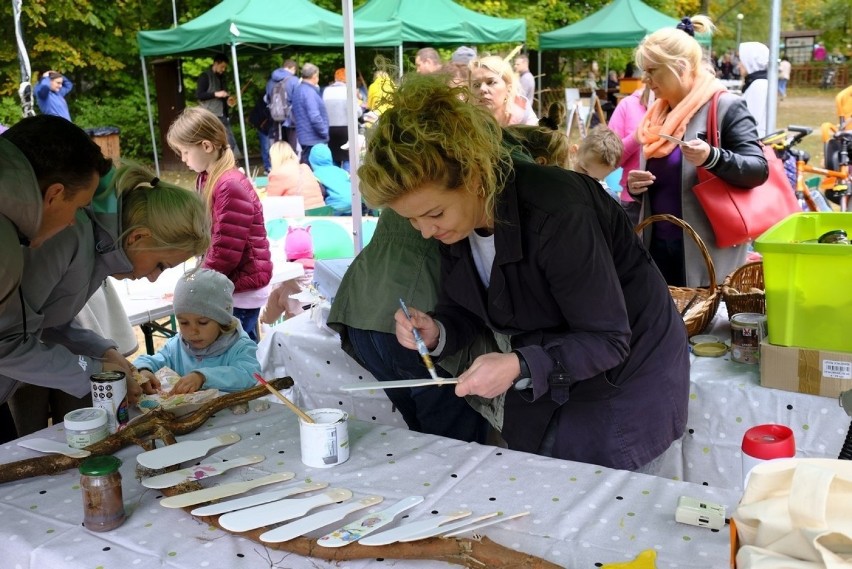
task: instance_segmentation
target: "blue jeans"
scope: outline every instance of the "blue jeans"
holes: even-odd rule
[[[271,169],[271,164],[269,154],[270,142],[270,138],[264,131],[257,130],[260,147],[261,156],[265,171],[268,173]]]
[[[249,309],[237,308],[233,308],[233,315],[240,320],[241,325],[245,331],[254,342],[259,342],[257,331],[258,320],[260,312],[260,308]]]
[[[462,398],[455,395],[453,384],[437,387],[401,388],[384,390],[388,397],[401,414],[409,428],[414,431],[448,437],[469,442],[484,442],[488,429],[488,422]],[[429,374],[418,353],[401,346],[393,334],[347,327],[348,334],[359,363],[369,371],[380,381],[427,378]],[[439,367],[437,371],[440,376],[449,377],[449,373]]]

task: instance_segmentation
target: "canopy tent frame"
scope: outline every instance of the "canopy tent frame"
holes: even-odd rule
[[[645,36],[659,29],[676,26],[680,20],[657,10],[645,4],[640,0],[616,0],[578,21],[558,29],[539,34],[538,66],[540,70],[542,63],[542,52],[546,50],[603,48],[636,47]],[[707,46],[712,42],[709,34],[695,36],[699,42]],[[609,71],[609,53],[607,50],[606,71],[607,76]],[[538,91],[541,92],[541,74],[538,78]]]
[[[245,116],[237,53],[237,48],[272,51],[274,46],[286,47],[298,44],[291,37],[299,37],[307,46],[326,47],[346,47],[340,38],[346,36],[346,25],[350,27],[354,46],[354,18],[345,23],[340,15],[317,6],[307,0],[286,0],[291,4],[289,12],[298,11],[311,21],[315,20],[326,24],[324,33],[304,35],[305,22],[289,21],[278,28],[269,19],[266,3],[255,0],[224,0],[205,13],[179,26],[166,30],[140,31],[136,37],[139,46],[155,167],[159,175],[159,163],[145,56],[171,56],[216,53],[227,46],[234,75],[236,105],[241,127],[242,148],[246,173],[250,171],[246,137]],[[397,22],[374,22],[361,17],[357,25],[365,29],[364,45],[376,47],[394,47],[401,42],[401,25]],[[347,67],[347,76],[354,74]]]

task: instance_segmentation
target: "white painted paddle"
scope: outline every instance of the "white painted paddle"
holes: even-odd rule
[[[457,530],[442,534],[445,537],[454,537],[468,532],[513,519],[529,515],[530,511],[525,511],[506,516],[501,516],[479,523],[466,524],[458,529]]]
[[[430,538],[460,528],[464,526],[473,524],[499,515],[499,511],[495,511],[487,514],[471,518],[465,518],[460,521],[439,526],[439,527],[429,529],[424,531],[399,540],[401,542],[407,542]]]
[[[314,508],[347,500],[352,497],[352,491],[345,489],[329,489],[315,496],[297,499],[285,499],[262,505],[225,514],[219,518],[219,524],[226,530],[237,532],[242,532],[294,519],[302,516]]]
[[[250,496],[230,500],[198,508],[191,511],[191,515],[204,516],[215,515],[259,505],[282,499],[293,495],[322,489],[327,487],[329,483],[321,482],[308,483],[292,485],[281,489],[262,493]]]
[[[261,541],[268,543],[278,543],[290,540],[343,519],[347,515],[358,510],[383,502],[384,497],[373,495],[353,502],[348,502],[332,508],[307,516],[264,533],[259,536]]]
[[[169,508],[180,508],[240,494],[260,486],[287,481],[296,475],[292,472],[282,472],[265,476],[254,480],[231,483],[164,498],[160,502],[161,506]]]
[[[207,463],[202,463],[196,466],[179,470],[148,478],[142,480],[142,485],[148,488],[160,489],[176,485],[185,482],[196,481],[218,475],[229,470],[234,468],[258,463],[266,458],[262,455],[248,455],[250,456],[241,457],[224,462],[218,462],[213,464]]]
[[[217,447],[237,443],[240,439],[240,435],[232,432],[215,437],[202,440],[190,440],[178,442],[174,444],[137,454],[137,461],[141,466],[151,469],[160,469],[187,461],[203,457],[212,449]]]
[[[357,542],[362,545],[375,546],[386,545],[400,541],[412,536],[437,527],[445,523],[469,516],[472,512],[467,509],[460,509],[444,515],[438,515],[422,520],[402,525],[383,532],[365,537]]]
[[[430,378],[418,379],[389,381],[360,382],[360,383],[342,385],[339,389],[343,391],[354,391],[378,389],[386,389],[450,385],[458,383],[458,378],[440,378],[437,381]]]
[[[365,515],[357,520],[320,538],[317,543],[324,547],[340,547],[356,541],[390,523],[398,514],[423,502],[424,496],[410,496],[383,510]]]
[[[90,456],[91,452],[87,450],[74,448],[60,442],[48,439],[38,438],[32,438],[16,442],[18,446],[45,453],[61,454],[73,458],[84,458]]]

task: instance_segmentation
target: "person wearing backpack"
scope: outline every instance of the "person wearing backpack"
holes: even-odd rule
[[[329,121],[326,107],[319,91],[319,70],[317,66],[311,63],[305,63],[302,67],[301,75],[302,79],[293,99],[292,114],[296,122],[297,137],[301,148],[300,163],[309,163],[310,150],[314,145],[329,142]]]
[[[270,132],[271,142],[283,140],[289,143],[293,149],[297,148],[297,139],[295,125],[291,112],[294,95],[300,79],[296,76],[297,64],[293,59],[285,59],[281,68],[275,69],[267,82],[266,89],[266,100],[272,119],[277,124]],[[278,92],[274,93],[277,85]]]

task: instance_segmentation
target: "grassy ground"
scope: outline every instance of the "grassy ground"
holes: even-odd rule
[[[823,122],[837,123],[838,117],[834,99],[836,92],[812,88],[804,88],[800,89],[788,88],[788,97],[778,104],[776,125],[779,129],[791,125],[807,126],[814,129],[814,133],[806,137],[797,147],[807,151],[811,156],[810,164],[820,166],[823,162],[823,144],[819,130]]]

